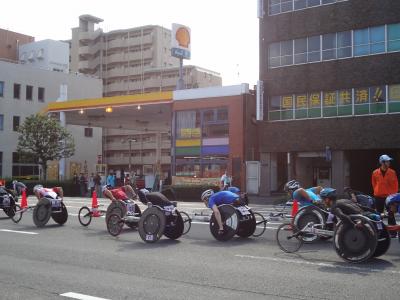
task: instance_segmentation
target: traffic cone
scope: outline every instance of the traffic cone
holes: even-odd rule
[[[98,204],[97,195],[96,191],[93,191],[92,196],[92,213],[93,217],[99,217],[100,215],[99,211],[98,210]]]
[[[27,207],[28,206],[27,202],[27,198],[25,189],[23,189],[22,192],[21,206],[21,209],[23,209]]]
[[[294,218],[297,213],[299,208],[297,200],[294,200],[293,202],[291,214],[292,218]]]

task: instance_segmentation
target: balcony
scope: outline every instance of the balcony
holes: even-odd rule
[[[79,52],[78,50],[79,55],[89,55],[91,54],[90,50],[91,50],[89,46],[83,46],[79,47]]]
[[[79,69],[82,70],[91,69],[90,66],[89,61],[85,60],[86,61],[79,61],[78,66]]]
[[[148,156],[140,158],[136,156],[131,158],[131,164],[133,165],[137,165],[148,164],[153,165],[157,164],[157,161],[156,156]],[[120,156],[122,157],[107,157],[106,159],[106,163],[112,165],[118,165],[122,164],[127,165],[129,164],[129,157],[124,157]],[[161,159],[161,164],[170,164],[172,159],[168,156],[162,156]]]

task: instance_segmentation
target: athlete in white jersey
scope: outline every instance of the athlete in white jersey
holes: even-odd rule
[[[63,199],[63,191],[62,187],[45,188],[41,185],[35,185],[33,189],[33,191],[38,200],[38,202],[41,198],[45,197],[49,197],[55,199],[59,196],[61,199],[62,201]]]

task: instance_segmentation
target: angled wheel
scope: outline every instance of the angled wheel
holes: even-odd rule
[[[302,230],[307,224],[311,222],[315,224],[325,224],[325,219],[322,213],[314,206],[309,206],[304,208],[299,210],[299,211],[295,216],[293,222],[294,225],[300,230]],[[312,233],[305,233],[302,237],[305,243],[311,243],[317,240],[318,236]]]
[[[23,211],[21,209],[20,205],[16,204],[15,205],[13,209],[14,209],[14,214],[11,218],[14,223],[18,223],[22,218]]]
[[[159,208],[154,206],[150,207],[144,211],[139,222],[138,230],[139,228],[139,234],[143,241],[148,243],[152,243],[156,242],[160,239],[164,232],[166,225],[166,218],[164,212]]]
[[[86,206],[82,206],[84,207],[81,207],[78,213],[78,219],[81,225],[86,227],[87,226],[91,223],[92,218],[92,214],[90,209]]]
[[[64,204],[65,203],[61,202],[61,211],[59,212],[53,212],[52,215],[53,220],[60,225],[62,225],[66,223],[68,218],[68,213],[67,209]]]
[[[258,237],[264,234],[264,233],[266,229],[266,224],[267,222],[264,216],[261,214],[257,212],[253,212],[253,214],[255,218],[256,227],[254,232],[253,235],[254,237]]]
[[[184,225],[184,229],[182,235],[184,235],[188,233],[190,231],[191,227],[191,222],[192,220],[189,215],[185,212],[179,211],[181,212],[179,212],[183,220]]]
[[[123,218],[126,214],[127,210],[125,204],[120,201],[112,201],[108,207],[106,213],[106,217],[105,219],[107,224],[107,220],[110,215],[114,213],[118,214],[121,217],[119,218]]]
[[[34,209],[33,212],[33,220],[34,224],[38,227],[42,227],[46,225],[50,218],[52,213],[51,210],[51,203],[48,199],[44,198],[42,198],[37,204]]]
[[[391,243],[391,240],[390,235],[387,229],[385,224],[382,221],[381,226],[382,224],[382,229],[379,229],[378,227],[378,237],[377,246],[373,255],[373,257],[378,257],[385,254],[389,248]]]
[[[296,226],[295,226],[291,224],[281,224],[278,228],[278,229],[276,233],[276,240],[278,245],[281,250],[287,253],[293,253],[298,251],[301,247],[304,241],[301,234],[299,234],[299,231]]]
[[[164,233],[165,236],[171,239],[177,239],[183,235],[184,229],[184,222],[181,214],[177,211],[176,210],[177,216],[171,215],[166,218],[166,224],[165,228]]]
[[[222,241],[226,241],[231,239],[237,232],[239,224],[239,218],[238,213],[234,207],[230,205],[220,205],[218,208],[221,214],[222,222],[225,233],[218,235],[219,227],[215,217],[214,212],[212,215],[210,221],[210,230],[212,234],[217,240]]]
[[[240,216],[239,226],[238,230],[236,234],[241,237],[245,238],[249,237],[253,235],[256,229],[256,220],[254,214],[251,210],[249,210],[250,214],[246,216]],[[244,221],[243,218],[246,218]]]
[[[120,216],[120,215],[116,213],[111,213],[106,219],[107,229],[109,233],[113,236],[117,236],[121,233],[124,223],[124,222]]]
[[[344,260],[353,263],[359,263],[367,260],[374,255],[377,245],[377,233],[374,224],[365,217],[353,218],[354,223],[360,221],[365,225],[359,229],[351,225],[340,222],[337,226],[334,235],[334,248],[338,255]]]

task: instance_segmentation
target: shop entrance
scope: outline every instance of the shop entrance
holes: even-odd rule
[[[331,187],[332,185],[332,172],[330,167],[316,167],[318,168],[314,168],[314,182],[315,182],[317,186],[327,187]]]

